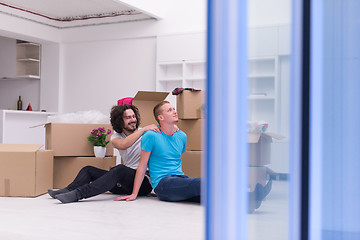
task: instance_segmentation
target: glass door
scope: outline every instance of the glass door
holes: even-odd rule
[[[248,21],[247,25],[248,33],[248,125],[247,131],[249,138],[249,160],[248,164],[249,184],[249,191],[257,194],[255,200],[249,198],[249,206],[255,205],[250,210],[248,216],[248,239],[255,240],[268,239],[287,240],[289,236],[289,181],[291,173],[290,166],[291,161],[289,148],[291,139],[290,111],[291,97],[290,93],[291,39],[291,0],[265,1],[248,1]]]

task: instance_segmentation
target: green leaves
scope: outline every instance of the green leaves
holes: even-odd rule
[[[106,136],[110,134],[111,134],[111,130],[109,129],[106,130],[104,127],[100,127],[95,129],[94,128],[91,132],[91,134],[88,138],[88,142],[89,141],[95,146],[99,146],[106,147],[106,146],[109,142],[110,141],[106,141]]]

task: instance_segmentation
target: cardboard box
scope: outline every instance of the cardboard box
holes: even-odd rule
[[[33,197],[38,196],[47,192],[47,190],[53,188],[53,151],[49,150],[39,150],[43,145],[35,144],[0,144],[0,196],[21,197]]]
[[[263,132],[265,133],[259,133],[255,134],[251,133],[248,134],[249,150],[249,166],[263,166],[271,163],[271,147],[272,139],[274,138],[280,140],[284,138],[284,137],[277,134],[268,132]]]
[[[83,167],[88,166],[92,166],[106,170],[108,170],[112,167],[116,165],[116,157],[115,156],[111,157],[98,158],[94,157],[54,157],[54,163],[53,188],[59,189],[64,188],[70,184],[74,180],[78,173]]]
[[[184,90],[181,94],[177,95],[177,111],[179,119],[197,119],[202,118],[202,91],[197,91],[197,92],[186,90]]]
[[[169,92],[154,92],[142,91],[138,91],[133,100],[132,103],[134,105],[139,109],[141,120],[140,126],[142,127],[147,125],[154,124],[158,124],[155,119],[153,113],[153,109],[158,103],[162,101],[168,96]]]
[[[199,151],[203,150],[202,141],[201,142],[202,136],[202,126],[205,120],[206,119],[181,119],[177,124],[180,130],[181,130],[187,134],[187,150],[190,151]]]
[[[267,178],[267,174],[266,167],[249,167],[249,189],[250,191],[254,191],[257,183],[259,183],[263,186],[267,185],[266,184]]]
[[[183,153],[181,157],[182,163],[182,169],[185,175],[186,175],[192,178],[197,178],[201,177],[201,162],[203,151],[188,151],[184,153]]]
[[[100,127],[104,127],[105,129],[109,129],[113,131],[111,124],[96,124],[74,123],[49,123],[45,125],[46,131],[45,148],[54,151],[54,156],[94,156],[94,152],[92,143],[87,140],[88,137],[93,129]],[[113,156],[113,147],[110,142],[107,146],[106,156]],[[109,140],[111,139],[109,134],[106,139]]]

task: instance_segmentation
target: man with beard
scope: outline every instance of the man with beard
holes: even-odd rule
[[[143,133],[150,130],[155,132],[159,132],[158,127],[154,124],[146,126],[143,128],[138,128],[140,121],[139,111],[135,106],[125,104],[118,106],[113,106],[110,114],[110,118],[114,133],[111,137],[111,142],[115,148],[119,150],[123,163],[112,168],[108,171],[91,166],[87,166],[81,169],[72,183],[69,184],[66,188],[57,190],[47,190],[50,196],[64,203],[69,203],[92,197],[100,194],[109,191],[115,194],[131,194],[133,188],[133,184],[136,172],[140,159],[140,140]],[[149,178],[146,173],[140,185],[139,190],[139,195],[143,196],[148,194],[153,190]]]

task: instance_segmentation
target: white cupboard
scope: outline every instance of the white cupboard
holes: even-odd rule
[[[5,79],[40,79],[40,66],[41,48],[40,44],[19,40],[2,37],[0,37],[0,46],[1,54],[0,58],[1,62],[0,71],[0,78]]]
[[[30,42],[20,41],[18,40],[16,44],[16,72],[15,77],[18,78],[25,78],[40,79],[40,55],[41,57],[40,50],[40,44]]]

